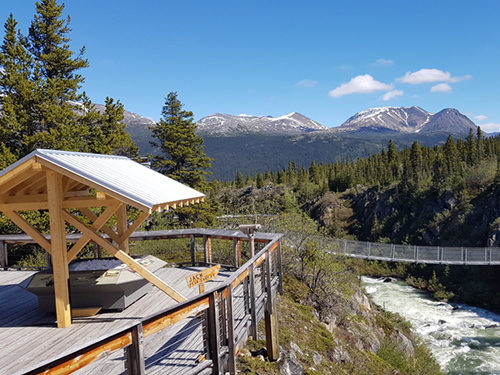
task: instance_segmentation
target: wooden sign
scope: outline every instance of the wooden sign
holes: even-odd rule
[[[221,266],[217,265],[210,268],[206,269],[194,274],[187,276],[186,279],[189,288],[191,288],[202,284],[217,277],[219,270]]]

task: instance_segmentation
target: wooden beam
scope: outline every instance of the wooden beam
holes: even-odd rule
[[[16,184],[12,189],[7,189],[7,186],[2,186],[0,190],[0,194],[15,193],[10,195],[16,195],[23,194],[24,191],[34,184],[41,181],[45,185],[45,172],[32,173],[34,171],[28,171],[27,174],[29,174],[27,178],[24,178],[21,182]],[[21,175],[17,178],[21,178],[25,175]],[[14,179],[8,182],[11,183],[16,179]]]
[[[6,196],[0,197],[0,211],[24,211],[47,210],[49,207],[48,198],[48,194],[34,194],[32,195]],[[91,207],[103,207],[112,205],[116,205],[119,201],[113,198],[108,197],[104,199],[99,199],[95,197],[83,196],[77,196],[75,197],[71,196],[62,200],[62,208],[73,208],[77,209]]]
[[[144,212],[137,218],[135,222],[131,224],[127,230],[120,237],[120,242],[128,241],[129,238],[140,226],[149,216],[150,215],[149,211],[145,211],[147,212]]]
[[[62,203],[63,196],[62,175],[52,171],[47,171],[47,186],[49,209],[52,255],[54,286],[57,321],[57,325],[60,329],[71,325],[71,309],[69,297],[69,273],[68,268],[66,239],[65,224],[63,216]]]
[[[85,235],[89,237],[100,246],[109,252],[147,280],[153,284],[176,301],[179,303],[187,299],[178,292],[141,265],[123,251],[117,248],[94,231],[75,217],[63,209],[63,216],[65,220],[76,228]]]
[[[22,230],[27,234],[33,239],[43,248],[50,254],[52,254],[52,248],[51,243],[22,217],[19,213],[11,211],[3,211],[4,215],[6,216],[13,222]]]
[[[127,209],[126,204],[121,204],[118,209],[116,213],[117,223],[117,233],[121,240],[126,232],[128,228],[128,222]],[[129,252],[129,247],[128,236],[125,241],[118,243],[118,248],[122,250],[128,254]]]
[[[120,205],[113,205],[115,206],[110,206],[92,223],[91,229],[97,232],[104,226],[115,212],[119,209]],[[83,234],[82,236],[72,247],[68,252],[68,264],[78,253],[91,239]]]
[[[24,178],[19,176],[28,171],[27,175],[30,175],[32,172],[32,166],[36,161],[32,158],[1,176],[0,179],[0,188],[3,191],[8,191],[18,183],[21,182]],[[18,178],[21,178],[21,181],[16,182]]]
[[[118,243],[120,242],[120,238],[118,236],[109,226],[105,225],[101,227],[101,230],[110,237],[112,241]],[[98,217],[91,210],[87,208],[80,208],[79,211],[87,217],[91,222],[95,222],[96,221]]]

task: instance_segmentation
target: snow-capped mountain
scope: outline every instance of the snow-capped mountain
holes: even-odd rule
[[[226,135],[262,133],[273,134],[297,134],[306,133],[319,130],[326,130],[328,128],[296,112],[291,113],[280,117],[253,116],[239,115],[239,116],[217,113],[200,119],[197,123],[198,128],[197,132],[204,135],[222,136]]]
[[[351,117],[343,124],[339,127],[332,129],[336,132],[389,132],[391,131],[403,133],[424,133],[447,132],[451,134],[463,133],[467,133],[470,128],[476,129],[477,127],[470,119],[455,109],[445,109],[435,114],[430,113],[419,107],[414,106],[412,107],[388,107],[367,109],[358,113]]]

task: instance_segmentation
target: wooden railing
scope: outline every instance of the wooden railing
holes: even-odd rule
[[[257,338],[257,322],[265,317],[268,357],[272,360],[277,360],[279,353],[277,335],[277,318],[275,308],[275,295],[283,292],[280,234],[259,233],[254,241],[267,243],[257,254],[240,267],[220,286],[141,320],[134,321],[120,330],[99,338],[83,346],[20,372],[17,374],[69,374],[90,365],[95,366],[101,356],[124,349],[124,355],[120,360],[124,362],[127,374],[145,374],[151,372],[174,374],[178,372],[184,375],[210,372],[214,374],[236,373],[236,357],[250,335]],[[149,232],[149,239],[161,239],[188,237],[204,237],[205,263],[210,264],[210,242],[212,238],[232,240],[234,245],[236,263],[241,257],[241,241],[249,241],[248,237],[237,231],[185,230],[179,231]],[[178,367],[174,360],[166,360],[162,363],[160,372],[153,361],[164,354],[145,353],[145,341],[155,336],[161,340],[161,335],[168,337],[170,341],[160,345],[170,358],[175,355],[175,349],[169,350],[187,342],[190,350],[199,354],[197,363],[185,363]],[[195,263],[194,241],[191,241],[192,262]],[[174,338],[169,330],[174,328],[179,332]],[[136,235],[137,240],[140,236],[145,233]]]

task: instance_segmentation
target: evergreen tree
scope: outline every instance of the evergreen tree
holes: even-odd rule
[[[106,113],[103,117],[95,110],[86,96],[78,92],[85,79],[77,71],[88,66],[88,61],[83,58],[84,47],[75,58],[69,47],[70,18],[60,18],[65,5],[58,5],[56,0],[42,0],[36,4],[36,13],[29,29],[29,35],[25,38],[17,28],[17,23],[11,13],[5,24],[5,35],[0,51],[0,102],[2,106],[0,114],[0,152],[4,160],[14,160],[26,155],[36,148],[50,148],[73,151],[87,151],[107,153],[115,152],[132,156],[138,152],[130,137],[124,133],[124,124],[118,125],[120,120],[119,108],[112,109],[112,103],[107,103]],[[98,130],[101,125],[104,129]]]
[[[90,103],[86,105],[92,109],[83,119],[89,127],[91,140],[86,151],[103,154],[112,154],[136,158],[138,155],[138,148],[125,130],[126,124],[122,122],[124,118],[124,108],[120,101],[115,102],[112,98],[107,97],[105,103],[105,110],[103,114],[99,114],[98,112],[93,110],[93,107]]]
[[[257,176],[256,177],[256,187],[259,189],[265,186],[265,181],[261,172],[258,172]]]
[[[241,171],[239,170],[238,170],[235,181],[235,187],[238,189],[243,188],[245,184],[245,180],[243,175]]]
[[[165,104],[162,111],[162,117],[159,123],[155,126],[151,128],[153,132],[153,140],[151,144],[159,148],[161,154],[154,156],[152,162],[152,168],[170,177],[195,188],[199,188],[203,190],[206,183],[205,176],[212,173],[205,170],[211,167],[210,163],[212,159],[206,156],[204,152],[203,139],[196,135],[196,130],[197,126],[193,120],[193,113],[182,109],[183,105],[177,97],[177,92],[170,92],[165,100]]]

